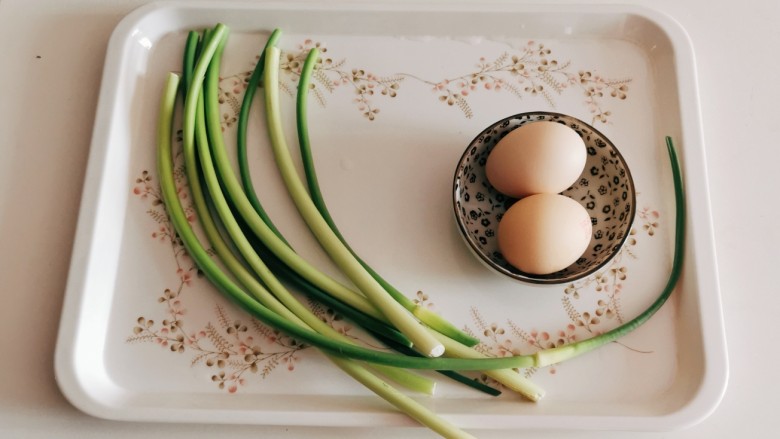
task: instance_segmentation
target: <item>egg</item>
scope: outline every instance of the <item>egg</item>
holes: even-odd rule
[[[558,194],[549,194],[543,193],[526,197],[513,204],[505,213],[498,224],[497,237],[499,249],[507,262],[521,271],[530,274],[541,275],[553,273],[563,269],[575,262],[587,250],[592,234],[592,225],[590,216],[583,206],[568,197]]]
[[[496,190],[511,197],[518,198],[537,193],[559,193],[567,189],[577,180],[585,166],[586,158],[586,148],[582,139],[574,130],[563,124],[546,121],[539,121],[526,124],[513,130],[498,142],[488,157],[485,168],[487,179]]]

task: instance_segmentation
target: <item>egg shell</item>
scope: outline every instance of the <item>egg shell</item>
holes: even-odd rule
[[[497,236],[499,249],[506,260],[514,267],[525,273],[539,275],[550,274],[563,269],[574,263],[587,250],[592,234],[592,225],[590,216],[583,206],[568,197],[557,194],[535,194],[519,200],[506,211],[498,225]]]
[[[586,160],[586,147],[581,137],[572,129],[561,123],[546,121],[540,121],[526,124],[513,130],[498,142],[489,155],[486,164],[486,177],[496,190],[511,197],[518,198],[537,193],[559,193],[567,189],[578,179],[584,168]]]

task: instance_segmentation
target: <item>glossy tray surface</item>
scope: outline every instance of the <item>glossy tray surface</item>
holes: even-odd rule
[[[403,292],[483,340],[482,350],[501,357],[587,338],[630,320],[658,296],[670,271],[674,220],[673,190],[663,136],[674,137],[683,163],[690,209],[685,271],[673,297],[649,323],[620,341],[569,362],[524,372],[548,391],[544,401],[535,405],[507,392],[495,399],[441,379],[435,397],[414,396],[463,428],[550,428],[660,430],[689,426],[710,414],[726,389],[727,368],[693,55],[687,36],[673,20],[652,11],[616,6],[533,6],[502,3],[380,3],[221,3],[158,3],[136,10],[118,25],[109,46],[57,352],[56,376],[65,394],[79,409],[110,419],[342,426],[411,425],[410,421],[332,366],[321,354],[269,329],[222,298],[197,271],[174,236],[160,200],[155,164],[155,130],[158,102],[166,72],[179,70],[186,31],[225,22],[231,29],[221,76],[225,137],[233,149],[237,111],[249,74],[271,29],[282,28],[282,105],[289,139],[295,139],[294,100],[298,69],[309,48],[320,46],[324,62],[315,79],[309,122],[320,183],[336,223],[359,254]],[[570,284],[554,286],[524,285],[502,278],[481,265],[460,239],[451,210],[451,187],[456,164],[468,142],[486,126],[509,115],[528,111],[557,111],[589,122],[613,141],[629,165],[637,190],[637,213],[633,231],[617,256],[603,270]],[[249,128],[250,158],[260,198],[296,251],[335,276],[339,276],[312,238],[288,198],[272,160],[259,100]],[[313,309],[336,328],[359,338],[361,333],[320,306]]]

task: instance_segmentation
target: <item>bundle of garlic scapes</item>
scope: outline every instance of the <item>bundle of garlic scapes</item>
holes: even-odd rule
[[[301,74],[297,105],[298,135],[307,176],[308,190],[297,174],[281,126],[278,92],[279,49],[275,45],[281,33],[275,30],[268,41],[250,81],[240,115],[238,145],[241,179],[232,169],[222,136],[218,94],[220,61],[229,31],[222,23],[202,34],[191,32],[186,42],[183,75],[169,74],[161,101],[158,128],[158,170],[165,207],[177,232],[195,263],[216,288],[263,322],[323,351],[334,364],[395,407],[446,438],[472,437],[378,377],[383,376],[411,390],[431,394],[435,383],[409,369],[433,369],[484,392],[496,394],[496,390],[452,371],[482,371],[496,381],[536,402],[544,392],[514,369],[553,364],[591,350],[628,333],[649,319],[671,294],[682,267],[684,208],[680,170],[671,141],[667,139],[675,182],[677,209],[677,234],[674,263],[667,286],[657,300],[639,316],[616,329],[587,340],[525,356],[489,358],[472,348],[478,341],[435,314],[406,298],[357,257],[345,242],[328,213],[314,173],[306,121],[307,88],[319,53],[312,49]],[[246,157],[246,123],[257,83],[263,75],[268,128],[276,160],[290,195],[319,243],[355,286],[340,284],[301,258],[272,224],[253,190]],[[398,353],[391,353],[359,346],[324,323],[290,293],[285,283],[345,315]],[[193,230],[182,207],[173,178],[172,139],[175,109],[180,89],[183,93],[182,145],[188,184],[199,223],[209,243],[202,243]],[[209,255],[207,248],[213,249],[222,267]]]

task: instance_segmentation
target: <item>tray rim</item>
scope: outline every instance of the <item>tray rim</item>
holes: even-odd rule
[[[689,191],[701,195],[688,198],[688,211],[696,213],[696,227],[691,227],[693,214],[688,216],[688,256],[695,254],[694,262],[687,262],[684,272],[693,271],[698,287],[698,295],[707,290],[707,300],[698,300],[705,370],[695,395],[675,412],[658,416],[640,417],[615,417],[553,416],[526,426],[530,428],[560,428],[560,421],[567,418],[582,429],[603,429],[606,422],[615,429],[672,430],[690,427],[707,418],[718,406],[726,390],[729,372],[714,237],[695,57],[690,37],[678,22],[668,15],[644,6],[612,4],[582,5],[558,4],[522,4],[494,0],[484,3],[468,0],[459,0],[448,5],[461,10],[524,12],[563,12],[622,13],[637,15],[650,21],[666,32],[673,47],[681,123],[680,144],[694,146],[682,149],[682,164]],[[99,418],[122,420],[157,421],[194,421],[194,413],[204,414],[202,409],[170,410],[164,414],[142,409],[128,410],[98,402],[86,387],[80,372],[75,364],[77,353],[74,348],[81,331],[80,322],[85,313],[85,298],[82,292],[89,283],[88,271],[94,254],[90,252],[95,240],[94,230],[100,214],[101,189],[106,176],[104,167],[108,154],[108,141],[111,136],[112,108],[117,105],[119,90],[116,86],[122,74],[120,67],[130,41],[127,37],[135,26],[148,15],[166,9],[263,9],[276,7],[295,10],[307,8],[360,10],[367,11],[398,10],[434,11],[442,6],[434,1],[361,2],[346,0],[325,4],[306,1],[285,2],[270,0],[256,3],[238,1],[221,3],[207,2],[192,4],[181,1],[162,1],[149,3],[134,10],[124,17],[115,28],[108,43],[84,183],[55,351],[54,368],[56,381],[67,400],[83,412]],[[403,415],[390,413],[364,414],[374,422],[380,420],[389,425],[410,425]],[[296,417],[297,425],[342,425],[320,416],[305,420]],[[265,420],[267,425],[290,425],[284,416]],[[206,419],[207,422],[231,422],[231,420]]]

